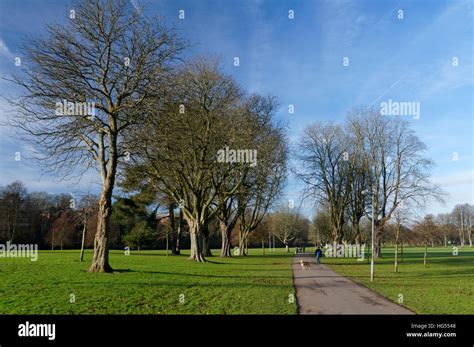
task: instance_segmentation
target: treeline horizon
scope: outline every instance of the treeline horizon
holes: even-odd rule
[[[45,250],[56,249],[80,249],[85,225],[84,247],[92,248],[97,224],[98,198],[97,194],[85,194],[76,202],[70,193],[49,193],[42,191],[29,191],[21,181],[15,181],[0,189],[0,243],[37,244],[39,249]],[[179,206],[170,214],[170,207],[143,200],[143,196],[136,195],[127,197],[120,196],[114,197],[114,213],[112,217],[111,240],[111,248],[121,250],[156,250],[169,250],[170,254],[179,254],[180,249],[190,249],[189,230],[185,220],[179,217]],[[472,225],[474,221],[474,205],[466,203],[456,205],[450,212],[426,215],[418,218],[397,215],[392,223],[388,224],[382,240],[383,245],[392,245],[396,243],[417,246],[428,244],[434,246],[472,246]],[[255,232],[250,235],[248,242],[245,246],[249,248],[296,247],[308,247],[333,243],[330,219],[326,211],[318,209],[311,220],[281,204],[275,211],[270,211]],[[211,249],[220,249],[222,240],[217,218],[210,224],[208,249],[204,250],[207,256],[213,256]],[[371,223],[367,217],[361,221],[361,244],[370,244]],[[232,251],[239,246],[239,232],[233,232],[230,240]],[[341,243],[348,244],[354,236],[348,228],[345,232],[349,237]],[[285,224],[289,224],[292,230],[285,234]],[[288,218],[292,213],[298,217],[295,219]],[[174,218],[174,223],[170,223],[170,218]]]

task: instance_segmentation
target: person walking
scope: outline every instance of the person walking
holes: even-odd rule
[[[322,253],[322,252],[319,246],[318,246],[315,252],[315,253],[317,264],[320,264],[320,260]]]

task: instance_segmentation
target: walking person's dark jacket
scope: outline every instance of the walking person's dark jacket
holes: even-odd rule
[[[316,260],[317,258],[317,263],[321,262],[320,261],[321,255],[322,257],[322,252],[320,248],[318,247],[315,252]]]

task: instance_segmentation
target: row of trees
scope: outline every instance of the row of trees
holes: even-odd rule
[[[84,0],[73,3],[75,16],[62,24],[48,26],[47,37],[25,40],[23,53],[26,57],[18,73],[8,79],[23,90],[19,97],[9,99],[16,112],[11,113],[10,124],[18,130],[20,138],[33,144],[39,164],[49,171],[75,177],[92,168],[100,173],[102,187],[98,201],[97,226],[94,242],[94,254],[90,272],[111,272],[108,258],[114,188],[122,172],[124,190],[141,192],[142,188],[169,199],[170,206],[179,205],[189,227],[191,242],[191,260],[204,261],[203,246],[206,242],[210,221],[217,216],[222,232],[222,256],[230,256],[229,235],[238,219],[242,243],[261,221],[271,204],[281,192],[286,169],[286,145],[283,129],[271,119],[277,105],[273,98],[259,95],[246,95],[233,79],[223,74],[215,60],[204,58],[183,62],[182,55],[188,44],[165,26],[161,18],[148,18],[143,11],[138,11],[126,0]],[[64,100],[71,106],[59,113],[57,104]],[[76,106],[94,104],[94,109]]]
[[[442,191],[429,181],[429,171],[433,164],[424,156],[425,146],[410,127],[408,123],[402,119],[383,116],[374,108],[360,108],[352,111],[343,124],[317,122],[307,127],[299,141],[296,154],[300,161],[301,170],[295,172],[305,185],[305,197],[310,198],[323,210],[328,212],[331,234],[331,242],[343,243],[353,241],[359,245],[361,241],[360,223],[363,216],[374,221],[376,238],[375,251],[377,257],[381,256],[382,239],[386,225],[399,208],[416,208],[424,205],[428,198],[442,199]],[[373,205],[374,215],[371,215]]]
[[[20,243],[37,243],[41,249],[48,246],[75,247],[81,244],[83,231],[95,227],[97,214],[97,197],[93,195],[84,195],[77,199],[73,198],[70,194],[49,194],[45,192],[28,192],[23,183],[18,180],[4,187],[0,187],[0,238],[1,242]],[[89,245],[93,240],[93,234],[88,236],[83,242]]]
[[[421,218],[410,216],[410,212],[406,210],[400,210],[396,211],[391,221],[385,226],[385,230],[382,239],[382,243],[392,245],[402,244],[411,245],[424,245],[425,243],[434,246],[457,246],[462,247],[468,245],[472,247],[472,240],[474,213],[474,206],[467,204],[460,204],[455,206],[450,213],[442,213],[435,215],[428,214]],[[325,210],[319,209],[312,221],[311,235],[309,239],[317,243],[323,243],[332,242],[331,223],[329,213]],[[362,243],[370,244],[371,234],[371,223],[370,218],[362,217],[359,230]],[[345,225],[343,228],[344,237],[341,243],[350,243],[354,236],[351,229],[350,225]]]
[[[238,248],[244,253],[244,244],[248,236],[257,226],[282,190],[286,169],[287,151],[283,128],[271,120],[277,104],[273,98],[256,95],[245,95],[233,79],[220,72],[218,62],[207,59],[197,59],[177,70],[168,94],[174,96],[152,106],[149,111],[153,116],[147,126],[136,130],[133,135],[131,148],[134,154],[125,169],[122,187],[129,192],[139,189],[152,191],[161,198],[179,206],[189,227],[191,240],[191,260],[204,261],[209,236],[208,227],[216,217],[219,221],[222,239],[221,257],[231,256],[230,234],[238,222],[241,243]],[[225,157],[219,160],[220,152]]]
[[[45,192],[29,192],[21,182],[16,181],[4,187],[0,187],[0,242],[23,243],[36,243],[41,248],[73,248],[93,246],[94,234],[97,225],[98,197],[89,193],[82,196],[77,200],[68,194],[49,194]],[[180,248],[189,248],[189,228],[180,209],[164,200],[158,201],[150,193],[115,198],[111,227],[111,245],[116,248],[130,247],[132,249],[146,248],[150,249],[163,248],[169,249],[172,254],[180,254]],[[474,214],[474,206],[469,204],[459,204],[449,213],[441,213],[437,215],[427,215],[420,219],[414,217],[410,218],[410,211],[397,209],[392,220],[386,225],[382,243],[392,245],[470,246],[472,247],[472,234]],[[226,241],[232,248],[242,246],[244,255],[249,244],[254,247],[276,244],[287,247],[315,244],[324,244],[333,240],[330,216],[327,210],[318,210],[312,222],[303,216],[295,209],[281,205],[266,215],[244,242],[241,241],[239,221]],[[208,256],[212,256],[210,249],[222,244],[222,232],[219,219],[215,217],[207,227],[208,239],[203,251]],[[370,243],[371,222],[368,218],[362,217],[359,230],[362,243]],[[350,241],[352,229],[346,224],[343,228],[344,238],[343,243]],[[233,250],[230,255],[238,253]]]
[[[9,97],[12,107],[10,125],[18,130],[19,137],[33,144],[38,161],[46,170],[69,177],[76,177],[93,168],[101,177],[101,191],[98,197],[94,243],[94,253],[90,272],[112,272],[108,259],[114,218],[132,220],[119,227],[119,233],[129,243],[137,246],[153,237],[151,232],[162,225],[167,243],[175,254],[179,252],[180,231],[188,227],[192,260],[202,262],[209,253],[209,237],[215,229],[220,231],[221,257],[231,257],[232,231],[238,230],[238,251],[244,256],[248,239],[272,220],[280,226],[291,220],[292,227],[273,227],[273,235],[280,235],[281,242],[288,246],[309,223],[282,208],[267,221],[266,216],[282,193],[287,170],[288,147],[284,129],[274,118],[278,105],[274,98],[261,95],[249,95],[229,76],[224,73],[216,60],[208,57],[184,59],[189,45],[163,24],[161,18],[148,18],[145,11],[135,9],[127,0],[80,0],[72,4],[76,15],[63,23],[49,26],[45,37],[25,41],[23,51],[25,58],[17,74],[8,79],[21,89],[20,97]],[[417,207],[430,197],[441,198],[440,189],[429,182],[429,170],[432,164],[423,154],[425,147],[405,121],[381,116],[375,109],[365,108],[354,111],[343,125],[316,123],[306,128],[296,152],[302,168],[296,173],[305,184],[307,196],[328,212],[332,240],[339,242],[353,238],[357,244],[361,242],[360,220],[365,216],[374,219],[376,230],[376,252],[379,257],[385,228],[401,205]],[[130,198],[112,199],[117,183]],[[165,208],[168,224],[156,217]],[[369,204],[374,206],[375,216],[368,214]],[[13,233],[14,227],[7,225],[7,233]],[[135,215],[127,216],[126,210],[134,210]],[[58,108],[57,104],[73,106]]]
[[[28,192],[23,183],[16,181],[4,187],[0,187],[0,242],[21,243],[35,243],[41,248],[81,248],[80,258],[82,262],[84,248],[93,246],[95,231],[97,226],[98,196],[91,194],[85,194],[78,199],[68,194],[49,194],[45,192]],[[110,240],[112,247],[121,248],[127,246],[134,249],[146,248],[150,249],[163,248],[170,250],[172,254],[180,254],[181,247],[190,247],[189,228],[182,210],[165,198],[160,200],[155,199],[154,195],[145,192],[127,197],[116,197],[113,206]],[[292,245],[301,245],[309,241],[310,221],[296,211],[282,207],[271,213],[267,214],[262,220],[242,242],[240,220],[229,234],[224,235],[220,227],[222,222],[217,216],[208,223],[206,230],[207,236],[203,251],[206,256],[212,256],[209,246],[215,247],[218,242],[237,247],[242,247],[242,256],[246,253],[248,245],[255,246],[277,243],[288,248]],[[229,255],[236,254],[234,249]]]

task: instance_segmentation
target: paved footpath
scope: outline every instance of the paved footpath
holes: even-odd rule
[[[316,264],[315,257],[311,254],[297,254],[293,259],[293,270],[299,314],[414,314],[413,312],[396,304],[364,286],[358,284],[345,277],[339,275],[323,264]],[[300,260],[311,263],[309,270],[303,270],[300,264]]]

